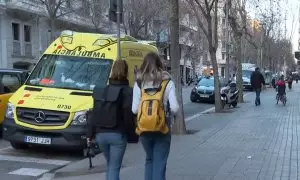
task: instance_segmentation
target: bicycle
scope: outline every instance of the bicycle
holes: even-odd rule
[[[287,99],[285,94],[278,94],[277,93],[276,98],[277,103],[276,104],[280,103],[278,102],[281,101],[285,107],[287,100]]]

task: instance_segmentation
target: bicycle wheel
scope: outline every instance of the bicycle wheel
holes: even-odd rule
[[[285,96],[284,95],[283,100],[283,104],[285,107],[287,100]]]

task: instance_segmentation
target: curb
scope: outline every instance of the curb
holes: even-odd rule
[[[68,177],[81,176],[95,174],[100,173],[104,173],[106,170],[106,165],[102,164],[104,165],[95,166],[91,169],[87,168],[78,169],[75,171],[66,171],[58,172],[54,172],[54,178],[53,176],[54,180],[56,178],[63,178]]]

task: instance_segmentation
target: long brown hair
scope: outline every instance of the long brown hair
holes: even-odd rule
[[[162,62],[160,58],[156,53],[152,52],[146,55],[140,69],[141,74],[141,78],[142,82],[147,82],[152,81],[153,83],[153,85],[159,85],[157,84],[161,83],[162,79],[163,66]]]
[[[113,65],[110,79],[115,80],[121,81],[123,80],[127,80],[128,72],[128,65],[126,61],[124,60],[118,60],[116,61],[115,61],[114,65]]]

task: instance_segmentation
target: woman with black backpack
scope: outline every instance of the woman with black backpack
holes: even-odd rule
[[[119,180],[120,169],[127,144],[128,141],[135,141],[136,136],[134,134],[135,126],[133,113],[131,112],[132,100],[132,88],[129,87],[129,83],[127,78],[128,74],[128,66],[125,60],[117,60],[113,66],[111,76],[109,80],[109,85],[105,87],[95,87],[93,94],[94,104],[93,110],[88,118],[88,145],[94,137],[100,149],[103,153],[107,163],[107,169],[106,180]]]

